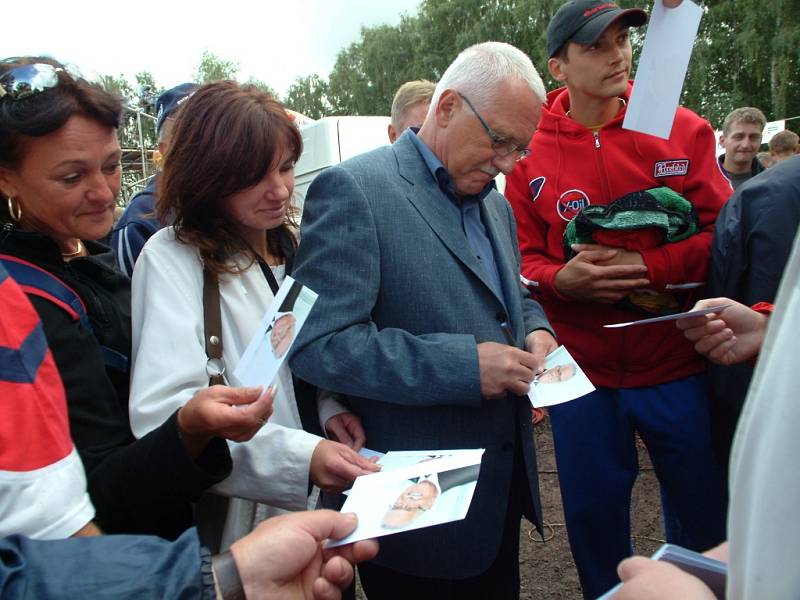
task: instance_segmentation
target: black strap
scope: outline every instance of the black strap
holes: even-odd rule
[[[217,275],[204,265],[203,276],[204,280],[203,295],[204,320],[205,348],[208,359],[206,368],[210,385],[225,385],[224,377],[223,346],[222,341],[219,284]]]
[[[0,254],[0,263],[5,267],[9,274],[24,290],[28,294],[45,299],[62,309],[75,321],[79,321],[90,331],[94,332],[85,304],[79,294],[57,276],[33,263],[10,255]],[[129,372],[129,359],[127,355],[102,344],[96,336],[105,366],[126,374]]]
[[[259,266],[272,291],[273,295],[277,295],[279,289],[279,285],[271,268],[260,256],[256,255]]]
[[[286,275],[291,275],[293,264],[296,247],[296,240],[285,226],[277,228],[274,232],[277,237],[278,241],[283,257]],[[279,288],[278,283],[270,267],[258,253],[254,251],[251,246],[250,250],[258,262],[260,268],[272,291],[273,295],[277,295]]]

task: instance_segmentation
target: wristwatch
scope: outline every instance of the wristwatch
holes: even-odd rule
[[[219,554],[212,556],[211,561],[212,570],[214,575],[217,589],[220,597],[224,600],[245,600],[246,598],[236,563],[230,551],[229,550]]]

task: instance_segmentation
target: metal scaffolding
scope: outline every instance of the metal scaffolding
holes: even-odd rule
[[[134,102],[128,102],[125,108],[125,120],[120,129],[121,141],[124,145],[122,149],[121,164],[122,185],[118,200],[118,204],[125,207],[135,194],[146,186],[156,171],[156,167],[153,156],[158,147],[155,139],[149,140],[145,132],[144,123],[149,119],[154,125],[157,118],[143,109],[153,104],[153,98],[148,94],[148,90],[142,90],[138,103],[141,107],[134,106]]]

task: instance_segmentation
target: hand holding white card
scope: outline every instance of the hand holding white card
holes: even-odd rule
[[[632,93],[626,111],[623,127],[665,139],[669,139],[691,53],[703,10],[690,0],[684,0],[677,8],[665,8],[660,1],[655,2],[637,69]]]
[[[713,313],[719,313],[731,304],[724,304],[703,309],[673,314],[627,322],[612,324],[607,324],[602,327],[609,328],[619,328],[642,325],[693,317],[701,316]]]
[[[725,599],[725,593],[727,573],[727,564],[679,546],[667,543],[662,545],[651,557],[652,560],[668,562],[702,581],[713,593],[715,597],[721,600]],[[616,593],[622,588],[623,584],[619,583],[596,600],[612,600]]]
[[[313,291],[287,276],[265,314],[258,329],[248,345],[233,373],[234,382],[238,385],[251,386],[261,385],[265,388],[271,384],[287,355],[318,296]]]
[[[348,536],[340,540],[327,542],[325,547],[333,547],[350,543],[363,539],[374,538],[462,519],[466,517],[477,483],[483,449],[464,450],[438,450],[389,452],[380,459],[383,469],[379,472],[357,478],[342,508],[342,512],[356,512],[359,520],[357,528]]]
[[[560,404],[580,397],[596,389],[564,346],[560,346],[545,358],[545,371],[537,375],[530,387],[528,395],[533,406],[539,408]]]

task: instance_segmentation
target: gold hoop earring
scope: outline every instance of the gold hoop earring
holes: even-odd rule
[[[21,219],[22,215],[22,208],[19,202],[15,202],[14,198],[9,196],[7,200],[8,204],[8,211],[11,219],[18,223]]]

